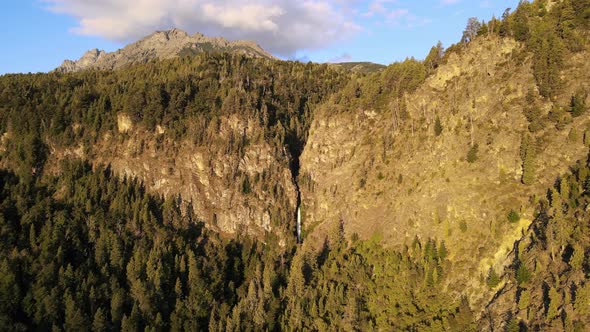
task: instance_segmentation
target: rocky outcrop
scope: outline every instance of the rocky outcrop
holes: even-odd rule
[[[245,55],[251,57],[273,59],[275,58],[252,41],[231,41],[218,37],[212,38],[199,33],[192,35],[178,29],[173,29],[166,31],[158,31],[117,51],[110,53],[96,49],[88,51],[78,61],[66,60],[54,71],[61,72],[72,72],[90,69],[109,70],[117,69],[128,65],[145,63],[154,59],[166,59],[205,52],[227,52]]]
[[[289,167],[290,157],[285,149],[274,147],[262,138],[264,130],[256,120],[235,115],[225,116],[220,119],[219,129],[212,133],[210,140],[213,144],[194,144],[191,140],[175,141],[166,139],[162,133],[167,129],[160,126],[153,132],[147,131],[124,114],[118,114],[118,134],[108,133],[90,149],[90,155],[86,156],[96,165],[108,165],[121,177],[136,178],[143,182],[149,191],[168,197],[180,197],[187,208],[192,208],[196,215],[210,227],[224,234],[235,235],[246,233],[261,238],[272,233],[282,245],[294,240],[288,229],[293,227],[297,201],[297,190]],[[249,143],[240,151],[230,151],[225,148],[236,137],[248,137]],[[77,157],[74,150],[51,153],[55,163],[67,157]]]
[[[308,241],[319,242],[336,222],[342,223],[347,234],[357,233],[363,239],[379,234],[388,245],[400,247],[411,244],[415,237],[444,240],[450,253],[454,276],[461,276],[463,288],[454,290],[468,293],[473,304],[488,300],[487,294],[481,291],[480,275],[485,275],[492,265],[500,271],[508,261],[506,257],[514,242],[532,219],[534,210],[523,208],[545,193],[558,175],[566,171],[571,164],[586,157],[588,150],[580,136],[574,139],[568,133],[585,131],[590,123],[590,116],[577,117],[566,128],[559,130],[548,123],[543,131],[535,132],[539,148],[535,182],[530,185],[522,185],[521,136],[530,134],[523,110],[528,109],[527,94],[535,84],[529,63],[515,65],[509,59],[520,47],[509,39],[484,38],[476,40],[461,54],[452,54],[444,65],[414,92],[403,95],[406,110],[404,124],[400,124],[396,113],[401,108],[393,98],[384,109],[341,109],[347,105],[326,104],[315,115],[301,160],[300,184],[304,217],[303,229],[314,229]],[[564,73],[565,87],[562,94],[553,102],[536,96],[535,102],[545,115],[556,105],[568,105],[568,99],[588,78],[587,65],[572,57],[575,64],[565,68],[578,68]],[[524,218],[520,224],[507,222],[506,215],[512,209],[519,211]],[[470,144],[478,144],[477,161],[469,163],[466,159]],[[442,123],[443,131],[438,137],[434,128],[437,117]]]

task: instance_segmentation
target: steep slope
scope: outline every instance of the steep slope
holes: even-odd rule
[[[493,299],[486,307],[485,315],[480,325],[484,330],[498,330],[504,328],[511,331],[518,331],[520,325],[534,331],[558,330],[571,331],[585,331],[589,329],[590,315],[590,176],[589,160],[572,166],[570,172],[558,177],[555,183],[540,200],[535,212],[535,220],[524,236],[515,243],[511,255],[511,263],[501,278],[501,283],[495,287],[497,291]]]
[[[578,114],[573,111],[572,99],[588,106],[590,71],[587,32],[580,32],[582,48],[568,53],[558,71],[561,82],[553,95],[546,97],[548,74],[539,71],[541,51],[530,46],[533,42],[521,42],[490,32],[481,32],[481,36],[448,51],[440,66],[427,77],[429,69],[412,60],[390,66],[383,73],[355,81],[319,109],[310,128],[310,134],[301,161],[300,181],[304,227],[310,242],[319,243],[332,224],[341,223],[349,236],[356,234],[365,239],[380,233],[386,245],[401,248],[410,245],[416,236],[423,240],[434,238],[446,242],[452,267],[446,289],[456,294],[466,294],[478,308],[487,302],[490,295],[483,280],[491,267],[500,271],[510,263],[509,252],[534,217],[530,201],[535,201],[574,161],[586,158],[588,140],[584,140],[590,128],[590,116],[585,110]],[[553,38],[550,33],[533,31],[551,20],[551,16],[534,12],[530,19],[532,38]],[[523,218],[511,223],[508,216],[512,209]]]
[[[65,60],[62,65],[54,70],[58,72],[72,72],[91,69],[111,70],[134,64],[146,63],[151,60],[158,59],[167,59],[180,56],[194,55],[202,52],[222,53],[226,52],[258,58],[275,59],[272,55],[266,52],[253,41],[231,41],[221,38],[211,38],[198,33],[190,36],[184,31],[177,29],[167,31],[158,31],[140,40],[112,53],[108,53],[96,49],[88,51],[78,61]]]
[[[523,2],[514,13],[467,32],[462,42],[445,51],[435,46],[424,62],[410,59],[373,74],[356,75],[327,65],[293,63],[226,54],[205,54],[133,65],[116,70],[38,75],[11,75],[0,78],[0,167],[11,169],[5,197],[13,196],[5,215],[18,211],[27,218],[7,219],[5,237],[19,242],[4,249],[17,262],[23,250],[36,250],[35,231],[22,232],[32,220],[41,226],[45,213],[27,212],[29,202],[43,198],[9,181],[38,186],[66,174],[61,161],[74,158],[92,161],[94,169],[111,168],[124,184],[132,177],[143,183],[126,196],[140,196],[143,190],[163,195],[211,230],[243,240],[252,236],[273,249],[272,266],[284,272],[273,281],[264,278],[261,265],[249,265],[236,281],[248,280],[235,295],[230,282],[228,298],[199,304],[208,294],[193,265],[194,298],[178,307],[178,317],[191,317],[197,309],[200,323],[219,330],[279,326],[283,329],[404,330],[468,330],[502,328],[510,321],[544,329],[574,326],[588,316],[569,296],[586,294],[587,262],[585,228],[561,233],[570,223],[549,222],[545,215],[559,221],[557,194],[551,193],[552,210],[543,211],[546,190],[578,160],[586,160],[590,139],[589,1]],[[133,286],[126,312],[144,323],[157,324],[160,311],[170,319],[170,308],[154,308],[146,295],[158,278],[147,282],[136,262],[118,277]],[[565,220],[585,221],[586,179],[579,170],[558,195],[569,201]],[[146,236],[150,221],[167,225],[165,213],[151,217],[137,209],[122,225],[129,229],[129,248]],[[88,189],[72,196],[74,183],[52,187],[52,197],[76,199]],[[295,245],[295,209],[303,210],[303,245]],[[76,202],[76,211],[103,209],[114,203],[97,201]],[[531,304],[514,307],[524,289],[530,290]],[[109,195],[118,181],[92,193]],[[105,55],[96,52],[83,61],[90,63]],[[185,295],[181,282],[175,290],[181,300]],[[185,264],[174,262],[175,268],[186,274]],[[173,234],[165,233],[163,242],[174,240]],[[35,321],[42,322],[43,304]],[[536,272],[528,276],[522,265]],[[50,237],[57,247],[60,237]],[[91,304],[84,310],[95,314]]]
[[[119,176],[138,177],[148,190],[170,197],[179,197],[194,209],[195,214],[210,227],[226,234],[247,234],[278,240],[282,246],[294,240],[295,213],[298,203],[298,194],[294,178],[297,174],[297,163],[311,118],[311,108],[347,82],[348,74],[328,66],[274,61],[227,54],[201,54],[188,58],[174,59],[111,71],[92,71],[63,75],[55,73],[47,75],[12,75],[1,79],[0,114],[3,140],[0,164],[15,169],[39,168],[33,175],[41,174],[41,164],[50,173],[60,173],[59,162],[64,159],[79,158],[91,161],[95,165],[109,165]],[[22,155],[18,151],[33,150],[33,141],[41,147],[32,153],[43,161],[38,163]]]

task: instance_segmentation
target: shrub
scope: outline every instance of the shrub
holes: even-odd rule
[[[584,97],[580,94],[571,97],[570,106],[570,111],[573,117],[577,117],[582,115],[585,111]]]
[[[464,220],[462,221],[461,221],[459,226],[461,231],[464,233],[467,231],[467,224]]]
[[[520,285],[527,283],[530,280],[531,274],[530,272],[524,264],[525,263],[520,262],[516,275],[517,283]]]
[[[249,178],[250,177],[246,176],[243,181],[242,184],[242,192],[243,194],[247,194],[251,193],[251,187],[250,183]]]
[[[500,278],[496,272],[493,267],[490,267],[486,281],[487,285],[490,289],[494,289],[500,282]]]
[[[520,216],[516,211],[512,210],[508,213],[507,218],[510,223],[515,223],[519,221],[520,221],[521,217]]]
[[[467,157],[467,162],[472,163],[473,163],[478,160],[478,154],[477,156],[478,150],[478,144],[474,144],[470,149],[468,152]]]
[[[439,117],[437,116],[435,123],[434,129],[435,133],[436,136],[440,136],[442,134],[443,128]]]

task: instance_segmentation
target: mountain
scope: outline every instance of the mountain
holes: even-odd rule
[[[379,72],[385,69],[387,66],[383,65],[370,62],[344,62],[340,63],[335,63],[331,66],[339,67],[343,68],[352,72],[366,74],[370,73]]]
[[[176,29],[166,31],[158,31],[117,51],[110,53],[96,49],[88,51],[78,61],[65,60],[62,65],[54,70],[58,72],[71,72],[89,69],[100,69],[107,70],[116,69],[133,64],[145,63],[155,59],[167,59],[180,56],[192,55],[203,52],[212,52],[221,53],[226,52],[245,55],[251,57],[271,59],[276,58],[265,51],[254,42],[241,40],[235,41],[229,41],[220,37],[214,38],[208,37],[198,33],[190,36],[184,31]]]
[[[229,53],[204,52],[181,58],[159,59],[113,70],[0,76],[0,324],[15,330],[83,330],[91,324],[95,330],[184,330],[507,331],[586,331],[590,326],[589,155],[590,145],[590,0],[521,2],[516,11],[483,24],[471,19],[462,41],[445,49],[436,44],[423,61],[410,58],[378,71],[360,74],[332,65],[272,60]]]

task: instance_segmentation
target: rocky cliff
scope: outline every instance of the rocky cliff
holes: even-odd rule
[[[519,241],[539,225],[539,204],[543,205],[557,177],[587,155],[590,144],[590,83],[590,70],[587,29],[565,33],[561,11],[548,13],[542,1],[533,6],[523,2],[521,7],[529,10],[530,29],[518,24],[518,12],[504,21],[491,22],[479,31],[480,36],[453,46],[444,53],[436,48],[424,61],[408,60],[368,74],[351,73],[335,66],[274,61],[249,44],[226,44],[177,31],[160,32],[112,54],[92,50],[77,62],[67,63],[61,71],[75,71],[83,68],[116,69],[133,62],[143,64],[114,71],[10,77],[1,80],[1,163],[8,168],[15,162],[35,176],[45,161],[41,141],[48,145],[46,172],[59,172],[59,162],[70,157],[88,159],[96,165],[110,165],[120,177],[137,177],[149,191],[181,199],[212,229],[238,238],[243,232],[286,248],[295,242],[296,208],[302,208],[303,252],[325,248],[327,235],[337,228],[339,242],[368,239],[406,254],[409,247],[432,242],[444,244],[444,275],[440,288],[457,299],[464,295],[480,317],[498,289],[485,283],[491,270],[499,276],[509,275]],[[249,52],[258,59],[227,54],[199,54],[189,59],[170,59],[157,62],[148,59],[177,57],[181,51],[191,54],[221,46]],[[498,317],[513,306],[518,288],[511,286],[506,302],[493,303]],[[503,327],[505,322],[499,319],[490,329]],[[537,277],[535,289],[540,290],[543,277]]]
[[[590,127],[590,117],[586,115],[574,118],[563,127],[547,120],[552,110],[569,108],[572,95],[581,90],[588,91],[590,64],[584,60],[590,54],[583,52],[567,60],[562,69],[563,90],[552,100],[541,97],[536,87],[530,57],[519,63],[513,59],[523,52],[523,45],[509,39],[492,37],[477,39],[460,52],[449,54],[444,64],[413,91],[398,95],[390,94],[377,104],[370,89],[385,89],[390,79],[387,70],[373,83],[361,83],[350,89],[355,92],[352,102],[346,100],[345,94],[337,95],[319,109],[311,125],[306,147],[302,155],[300,183],[305,226],[311,243],[319,243],[333,225],[340,222],[347,234],[367,239],[377,233],[384,237],[383,243],[400,248],[411,245],[414,238],[444,240],[449,249],[453,270],[447,290],[469,295],[472,303],[484,304],[491,296],[480,281],[491,268],[501,271],[512,263],[511,254],[514,242],[527,230],[534,216],[534,202],[544,195],[549,186],[576,161],[585,159],[589,150],[583,137]],[[530,134],[536,145],[535,176],[533,183],[523,184],[523,143]],[[540,129],[532,131],[526,113],[533,106],[545,123]],[[512,209],[523,217],[516,223],[510,223],[506,217]],[[475,152],[471,159],[468,155],[475,145]],[[363,94],[369,94],[367,101],[363,101]]]
[[[71,158],[87,159],[95,166],[110,166],[118,176],[139,179],[150,192],[181,199],[207,226],[229,236],[247,234],[260,239],[273,239],[281,246],[295,242],[295,218],[299,197],[296,180],[299,166],[298,161],[312,116],[311,110],[348,81],[349,73],[326,66],[243,57],[239,55],[203,53],[184,59],[172,59],[103,72],[84,71],[65,75],[53,73],[36,82],[32,94],[22,94],[8,85],[3,86],[3,103],[7,108],[2,113],[3,133],[0,148],[0,163],[6,167],[32,169],[33,165],[23,166],[18,146],[30,144],[28,140],[21,141],[31,127],[23,124],[34,118],[47,124],[42,140],[47,145],[40,152],[47,173],[59,174],[62,161]],[[24,102],[33,108],[49,106],[49,111],[37,112],[30,117],[23,117],[17,111]],[[48,92],[67,102],[61,107],[47,99]],[[2,82],[9,83],[14,76]]]
[[[134,126],[128,115],[120,114],[116,135],[104,135],[88,157],[97,164],[110,164],[113,170],[121,176],[141,179],[148,190],[170,197],[177,196],[192,207],[195,213],[212,228],[226,234],[246,234],[263,239],[267,234],[276,234],[282,245],[291,240],[288,223],[294,215],[297,202],[297,194],[289,164],[290,156],[287,151],[261,139],[259,134],[266,130],[253,118],[232,115],[220,117],[217,130],[208,137],[216,144],[198,144],[188,139],[173,141],[165,137],[167,128],[160,126],[150,133],[140,126]],[[250,142],[238,151],[227,149],[236,138],[246,137]]]

